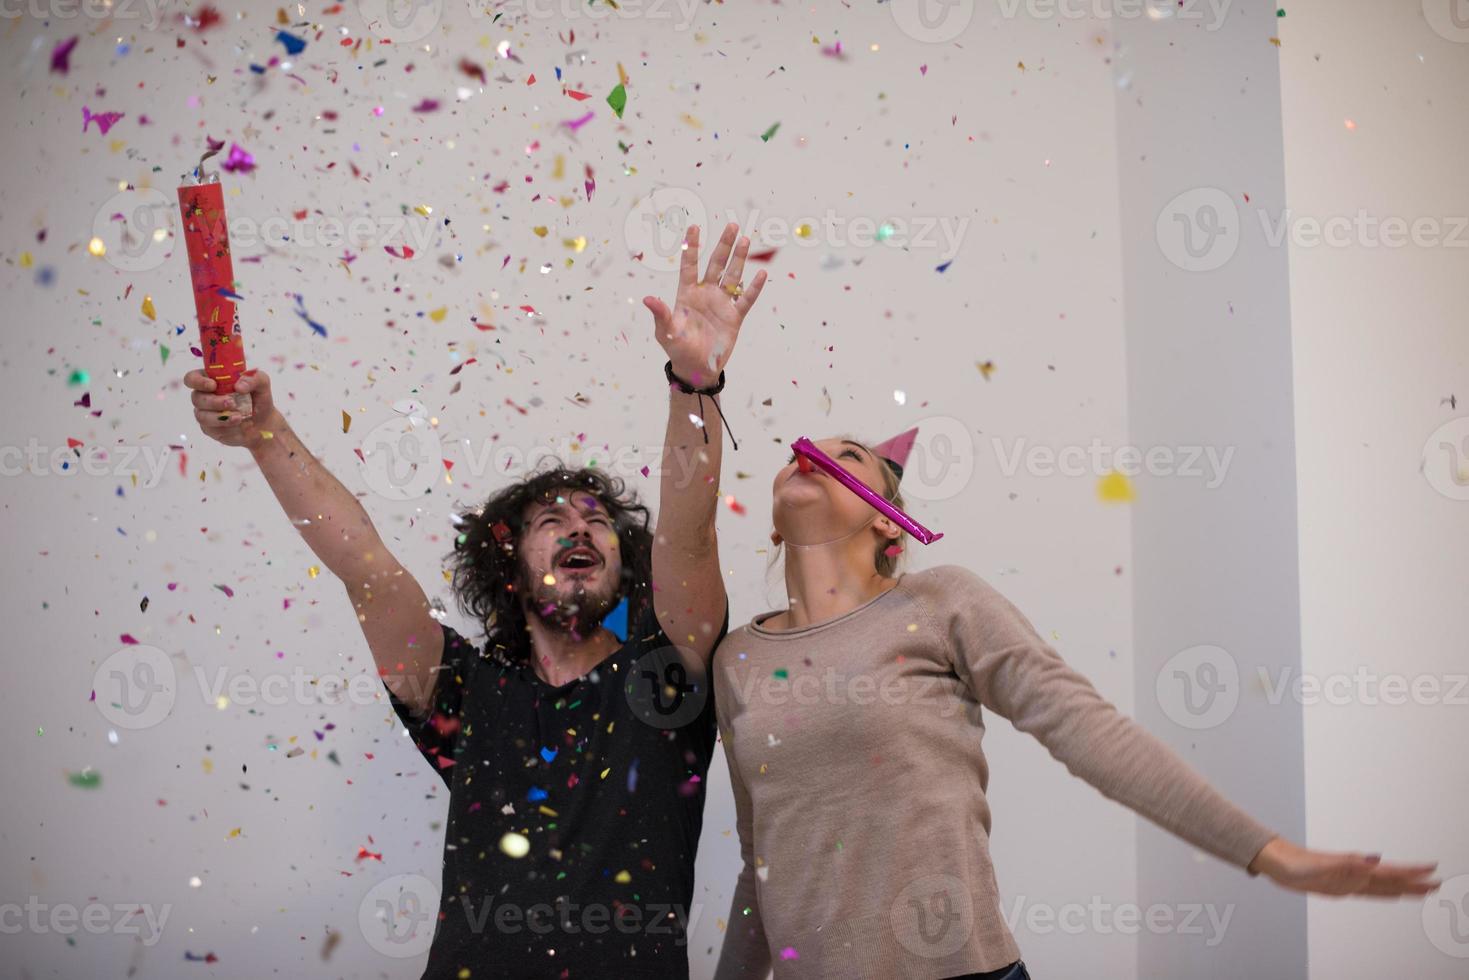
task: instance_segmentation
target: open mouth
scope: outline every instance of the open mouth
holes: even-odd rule
[[[599,554],[593,548],[580,546],[568,550],[560,556],[556,563],[556,569],[567,571],[590,571],[599,568],[603,563]]]

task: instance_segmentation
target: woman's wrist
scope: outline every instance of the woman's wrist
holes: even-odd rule
[[[1264,874],[1270,877],[1275,877],[1281,866],[1284,858],[1293,846],[1284,837],[1276,836],[1267,842],[1249,863],[1246,870],[1253,874]]]

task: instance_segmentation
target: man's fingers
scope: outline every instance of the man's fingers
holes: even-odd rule
[[[765,270],[761,270],[756,275],[751,284],[744,289],[740,296],[736,298],[736,307],[742,317],[748,312],[760,295],[767,278]]]
[[[655,339],[663,339],[667,337],[671,329],[671,315],[667,306],[660,298],[648,296],[643,301],[654,317]]]
[[[191,396],[192,402],[195,408],[209,412],[216,412],[235,408],[234,396],[210,394],[196,390]]]
[[[698,265],[699,229],[697,225],[690,225],[686,233],[685,244],[681,252],[679,283],[679,291],[683,292],[685,288],[691,288],[697,284],[698,272]]]
[[[206,432],[213,429],[233,428],[247,420],[251,417],[218,411],[212,411],[201,409],[195,409],[194,413],[197,421]]]
[[[254,369],[242,375],[235,383],[235,391],[269,394],[270,380],[268,374],[258,369]]]
[[[728,266],[723,271],[719,281],[721,285],[741,283],[746,257],[750,247],[750,241],[748,237],[740,236],[734,248],[733,257]]]
[[[738,225],[731,221],[725,228],[711,253],[705,276],[705,281],[717,284],[721,279],[730,256],[738,230]]]
[[[186,373],[183,380],[186,387],[196,391],[211,392],[215,390],[216,383],[201,370],[193,369]]]

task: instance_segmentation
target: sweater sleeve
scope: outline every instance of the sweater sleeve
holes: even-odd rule
[[[771,963],[769,949],[761,918],[755,868],[751,801],[726,740],[726,756],[736,807],[736,821],[741,850],[742,868],[738,876],[714,980],[763,980],[770,975]]]
[[[951,566],[933,600],[941,619],[936,625],[947,641],[955,670],[979,702],[1035,738],[1074,775],[1168,831],[1220,859],[1244,869],[1275,833],[1227,800],[1193,768],[1166,745],[1106,700],[1084,676],[1069,666],[1039,634],[1018,608],[977,574],[961,566]]]

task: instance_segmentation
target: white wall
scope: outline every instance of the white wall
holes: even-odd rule
[[[194,679],[359,676],[372,668],[341,587],[314,564],[247,460],[196,439],[181,378],[194,329],[183,258],[170,238],[123,247],[119,226],[141,227],[155,190],[171,214],[173,189],[208,135],[240,142],[258,158],[255,175],[226,177],[233,227],[264,226],[275,239],[236,242],[248,353],[270,371],[293,426],[366,505],[400,559],[452,608],[440,571],[452,506],[476,502],[521,470],[494,452],[547,450],[617,469],[652,498],[663,418],[661,362],[639,297],[672,289],[666,263],[677,232],[646,224],[654,209],[753,223],[763,243],[784,233],[766,292],[731,364],[724,406],[741,450],[725,449],[726,486],[749,510],[719,517],[735,624],[782,602],[778,579],[765,580],[769,479],[791,437],[849,431],[879,439],[921,421],[925,440],[905,482],[918,519],[947,535],[914,563],[963,562],[996,583],[1105,694],[1182,747],[1153,692],[1158,653],[1177,650],[1147,632],[1168,594],[1158,572],[1208,562],[1135,521],[1159,494],[1126,508],[1098,503],[1095,474],[1001,465],[1013,453],[1178,439],[1233,439],[1139,407],[1139,299],[1181,277],[1173,266],[1148,279],[1156,241],[1153,176],[1184,137],[1147,113],[1191,76],[1191,56],[1266,62],[1192,87],[1252,142],[1229,171],[1255,188],[1280,179],[1281,126],[1248,117],[1273,100],[1270,4],[1238,5],[1222,25],[1074,16],[1048,4],[955,4],[925,23],[912,4],[801,5],[625,6],[626,17],[479,15],[445,4],[418,40],[384,46],[361,20],[362,1],[325,18],[292,69],[248,70],[284,50],[270,39],[275,8],[258,7],[201,37],[140,3],[103,20],[8,13],[1,25],[0,285],[11,305],[1,352],[5,612],[12,625],[0,722],[7,743],[0,806],[0,903],[169,907],[160,941],[32,928],[3,938],[1,961],[27,976],[417,976],[422,960],[382,957],[356,925],[372,885],[398,873],[438,876],[445,795],[382,704],[214,704]],[[1273,619],[1249,640],[1266,660],[1293,658],[1291,567],[1250,578],[1262,537],[1299,538],[1303,666],[1331,658],[1447,673],[1464,558],[1450,545],[1464,505],[1431,490],[1416,460],[1433,428],[1464,413],[1437,404],[1463,373],[1462,255],[1447,248],[1366,252],[1291,249],[1294,360],[1214,369],[1210,334],[1153,334],[1150,357],[1195,362],[1153,392],[1182,402],[1191,383],[1239,393],[1267,374],[1270,400],[1241,423],[1272,435],[1295,429],[1299,508],[1269,500],[1270,525],[1235,519],[1233,579],[1190,599],[1178,622],[1237,616],[1265,588]],[[1384,214],[1465,214],[1459,108],[1467,46],[1434,36],[1408,3],[1391,13],[1361,3],[1352,17],[1290,6],[1283,32],[1285,196],[1297,211],[1339,214],[1370,192]],[[1238,872],[1200,865],[1062,770],[1040,746],[998,722],[990,731],[995,865],[1033,975],[1129,977],[1192,954],[1222,977],[1232,961],[1185,934],[1142,939],[1113,927],[1069,932],[1027,916],[1101,902],[1234,900]],[[1308,709],[1306,810],[1311,843],[1465,862],[1441,788],[1461,779],[1462,711]],[[1426,944],[1418,906],[1311,903],[1313,968],[1324,977],[1412,957],[1419,975],[1450,976],[1458,964]],[[1290,726],[1290,707],[1219,732],[1193,761],[1229,793],[1273,820],[1302,797],[1298,748],[1270,760],[1270,725]],[[112,725],[88,699],[123,633],[165,652],[181,683],[171,713],[140,731]],[[715,759],[698,870],[694,976],[709,975],[738,855],[724,761]],[[453,477],[410,501],[352,452],[400,424],[391,406],[410,397],[426,406]],[[1282,347],[1285,257],[1248,250],[1233,302],[1265,309],[1261,346]],[[1271,915],[1284,898],[1252,882],[1228,941],[1290,950],[1304,942],[1298,924]],[[99,472],[19,467],[14,453],[65,447],[69,437],[110,452]],[[938,226],[910,247],[852,241],[851,220]],[[322,234],[355,217],[371,227],[348,268]],[[1287,492],[1290,450],[1280,442],[1251,487]],[[81,106],[128,113],[107,137],[80,132]],[[632,79],[620,124],[602,102],[622,63]],[[46,71],[52,45],[80,33],[69,76]],[[1215,495],[1161,517],[1201,526]],[[1369,510],[1361,491],[1391,479],[1403,489]],[[294,312],[296,293],[330,336],[317,338]],[[455,67],[466,56],[488,69],[485,89]],[[556,66],[591,100],[574,102],[554,82]],[[1141,598],[1133,585],[1145,558],[1157,590]],[[598,115],[573,137],[557,125],[590,109]],[[66,782],[87,766],[103,775],[93,791]],[[1135,71],[1152,28],[1154,76]],[[108,260],[86,255],[94,233],[111,243]],[[406,262],[383,251],[408,242],[420,253]]]
[[[998,584],[1109,695],[1130,707],[1129,595],[1128,510],[1097,503],[1094,478],[1002,473],[991,438],[1057,448],[1126,438],[1110,49],[1090,22],[977,11],[952,42],[922,41],[899,30],[889,6],[696,5],[692,27],[657,19],[482,18],[450,5],[422,44],[341,48],[365,29],[349,3],[294,62],[295,79],[248,69],[283,51],[270,37],[275,8],[255,7],[200,39],[177,25],[14,18],[3,24],[3,287],[10,301],[0,446],[179,447],[154,485],[133,486],[118,459],[104,475],[15,474],[5,481],[3,515],[11,553],[3,601],[12,629],[0,722],[6,740],[0,873],[5,901],[171,905],[160,942],[146,949],[125,936],[28,931],[6,938],[5,961],[33,976],[106,975],[137,961],[140,976],[416,976],[420,963],[379,956],[356,928],[359,904],[377,880],[404,872],[438,876],[445,802],[435,777],[399,732],[385,704],[217,706],[199,693],[191,668],[252,678],[371,670],[342,588],[314,564],[246,458],[197,440],[181,378],[194,328],[182,254],[118,242],[114,212],[138,225],[151,187],[171,213],[173,189],[209,135],[237,141],[257,156],[257,173],[226,178],[233,224],[272,222],[292,240],[236,242],[243,320],[250,359],[271,371],[292,425],[367,505],[397,555],[441,598],[450,505],[478,501],[511,476],[484,465],[490,449],[585,444],[577,459],[611,459],[650,495],[665,407],[661,363],[640,296],[672,288],[654,242],[642,222],[647,195],[786,233],[767,290],[730,367],[725,408],[741,450],[726,452],[727,489],[749,507],[719,518],[735,623],[780,602],[779,582],[765,583],[769,480],[792,437],[850,431],[879,439],[918,421],[959,460],[908,481],[916,515],[947,536],[915,564],[960,560]],[[1006,900],[1057,905],[1093,894],[1133,899],[1134,818],[1067,775],[1040,747],[997,724],[992,735],[996,859]],[[417,501],[390,500],[352,452],[410,396],[434,415],[453,479]],[[166,652],[182,683],[171,714],[143,731],[117,729],[89,701],[95,674],[126,634]],[[710,972],[738,856],[723,759],[714,766],[698,880],[695,976]],[[1134,937],[1027,930],[1016,931],[1039,976],[1066,976],[1103,961],[1131,972]],[[953,256],[936,234],[907,248],[850,242],[845,225],[798,240],[794,226],[826,216],[943,223],[962,234]],[[376,222],[349,269],[316,240],[330,218]],[[128,113],[106,138],[80,131],[81,106]],[[632,78],[621,124],[605,107],[620,61]],[[46,71],[52,45],[80,32],[68,77]],[[71,788],[65,774],[91,766],[103,777],[97,790]],[[112,245],[111,262],[85,254],[96,223]],[[455,68],[462,56],[488,66],[486,90]],[[593,98],[579,103],[559,94],[555,67]],[[296,293],[330,336],[316,338],[294,311]],[[572,139],[557,126],[590,108],[598,115]],[[383,251],[407,241],[420,253],[406,262]],[[343,937],[327,963],[319,955],[329,930]],[[425,96],[444,103],[435,115],[410,111]],[[598,183],[590,204],[582,184],[589,163]],[[66,384],[74,368],[91,373],[87,388]],[[157,307],[156,323],[139,316],[145,293]],[[87,389],[99,418],[72,404]],[[495,60],[502,39],[522,61]],[[844,60],[820,53],[841,40]]]
[[[1300,711],[1268,709],[1247,681],[1257,671],[1297,667],[1299,628],[1287,256],[1229,217],[1244,193],[1265,208],[1286,200],[1279,113],[1274,3],[1224,4],[1218,17],[1205,4],[1182,4],[1175,18],[1121,20],[1117,94],[1130,438],[1148,458],[1133,521],[1135,678],[1139,717],[1242,809],[1282,836],[1300,841],[1304,831]],[[1140,930],[1137,977],[1224,980],[1245,976],[1298,979],[1306,974],[1305,900],[1212,859],[1148,822],[1138,823],[1138,904],[1159,917]]]
[[[1281,70],[1288,195],[1294,232],[1289,238],[1298,460],[1303,672],[1333,686],[1304,706],[1307,833],[1313,847],[1383,852],[1385,860],[1439,861],[1443,888],[1424,902],[1376,903],[1309,902],[1311,977],[1402,975],[1448,979],[1469,974],[1469,842],[1462,829],[1469,783],[1463,748],[1469,741],[1463,608],[1469,577],[1469,474],[1464,463],[1469,450],[1469,337],[1463,314],[1469,268],[1466,95],[1469,90],[1469,21],[1463,4],[1293,2],[1282,28]],[[1323,242],[1310,222],[1333,222],[1342,236]],[[1422,686],[1417,699],[1385,685]]]

